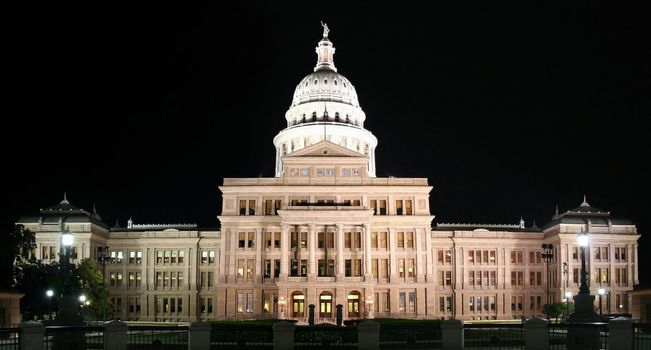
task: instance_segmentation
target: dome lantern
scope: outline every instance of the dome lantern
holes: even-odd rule
[[[314,69],[315,72],[319,70],[325,69],[330,70],[336,72],[337,70],[334,64],[333,56],[335,52],[335,48],[328,38],[329,30],[327,24],[322,21],[321,24],[324,29],[323,34],[323,38],[318,44],[316,51],[318,58],[317,63]]]

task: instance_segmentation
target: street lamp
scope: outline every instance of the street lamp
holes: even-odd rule
[[[86,296],[82,294],[82,295],[79,296],[79,301],[83,304],[85,304],[86,299],[87,300]]]
[[[589,244],[589,240],[588,236],[585,231],[577,235],[577,243],[581,250],[581,283],[578,295],[590,295],[589,288],[587,284],[586,257],[586,249]]]
[[[107,288],[106,287],[105,268],[107,259],[111,258],[110,257],[109,255],[110,249],[109,251],[109,246],[106,246],[102,247],[98,247],[98,260],[101,262],[102,266],[102,277],[103,285],[102,283],[103,288]],[[106,307],[105,303],[106,297],[105,297],[103,298],[102,299],[102,320],[106,322]]]
[[[603,316],[602,309],[602,297],[605,293],[605,289],[604,288],[600,288],[598,289],[599,299],[599,308],[600,316]]]
[[[286,302],[284,296],[280,296],[278,303],[280,307],[280,313],[279,317],[280,319],[284,319],[284,309]]]
[[[46,291],[46,295],[48,299],[48,319],[50,319],[51,321],[52,315],[52,298],[54,294],[54,291],[50,289]]]
[[[551,304],[549,289],[550,276],[549,271],[549,264],[553,259],[554,255],[553,254],[553,245],[544,243],[543,242],[542,247],[544,249],[544,253],[542,254],[542,258],[545,260],[546,264],[546,282],[547,304]]]
[[[70,231],[66,230],[62,234],[61,239],[61,243],[65,250],[65,257],[62,262],[62,264],[64,275],[64,282],[63,295],[69,294],[69,278],[68,273],[70,261],[70,256],[71,248],[74,242],[73,234]]]

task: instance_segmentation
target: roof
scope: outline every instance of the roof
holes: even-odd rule
[[[577,207],[560,214],[556,212],[551,221],[544,225],[543,230],[560,224],[587,224],[589,221],[592,226],[628,225],[635,225],[630,220],[611,217],[611,212],[593,207],[589,204],[584,196],[583,202]]]
[[[102,221],[99,215],[96,211],[92,213],[71,204],[67,199],[67,195],[64,193],[63,200],[59,203],[40,210],[40,215],[30,215],[19,218],[18,223],[35,223],[56,224],[60,222],[73,223],[91,223],[107,229],[108,225]]]
[[[448,231],[452,230],[461,231],[486,230],[491,231],[525,232],[533,232],[538,233],[542,232],[541,229],[534,224],[533,226],[524,228],[519,225],[515,224],[485,224],[463,223],[440,223],[433,227],[432,226],[432,230],[437,231]]]

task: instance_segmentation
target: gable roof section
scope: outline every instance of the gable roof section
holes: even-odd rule
[[[309,146],[282,157],[284,160],[288,158],[315,157],[352,157],[362,159],[368,159],[368,157],[357,152],[338,145],[329,141],[325,140]]]

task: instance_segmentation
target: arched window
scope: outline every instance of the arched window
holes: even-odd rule
[[[324,292],[320,294],[319,299],[319,317],[324,318],[331,318],[332,316],[332,303],[333,297],[332,293],[328,292]]]
[[[334,80],[334,85],[337,86],[337,80]]]
[[[315,110],[312,114],[312,120],[313,122],[316,121],[317,115],[316,111]]]
[[[306,116],[304,113],[302,116],[302,122],[305,123],[306,121]]]
[[[305,314],[304,315],[305,309],[304,310],[305,302],[305,297],[303,293],[299,292],[292,293],[291,307],[292,305],[291,312],[292,317],[297,318],[303,318]]]
[[[315,79],[314,81],[314,85],[316,85],[318,82],[319,81]]]
[[[305,83],[305,87],[308,87],[309,83],[307,80]]]
[[[325,83],[327,85],[328,82],[326,78],[324,81],[324,85]]]
[[[346,118],[345,121],[346,123],[350,123],[350,118],[348,114],[346,114]]]
[[[353,292],[352,292],[347,296],[348,316],[350,318],[356,317],[360,317],[360,293],[356,291],[355,291]]]
[[[339,113],[337,112],[335,112],[335,122],[339,122],[340,121],[339,118]]]

